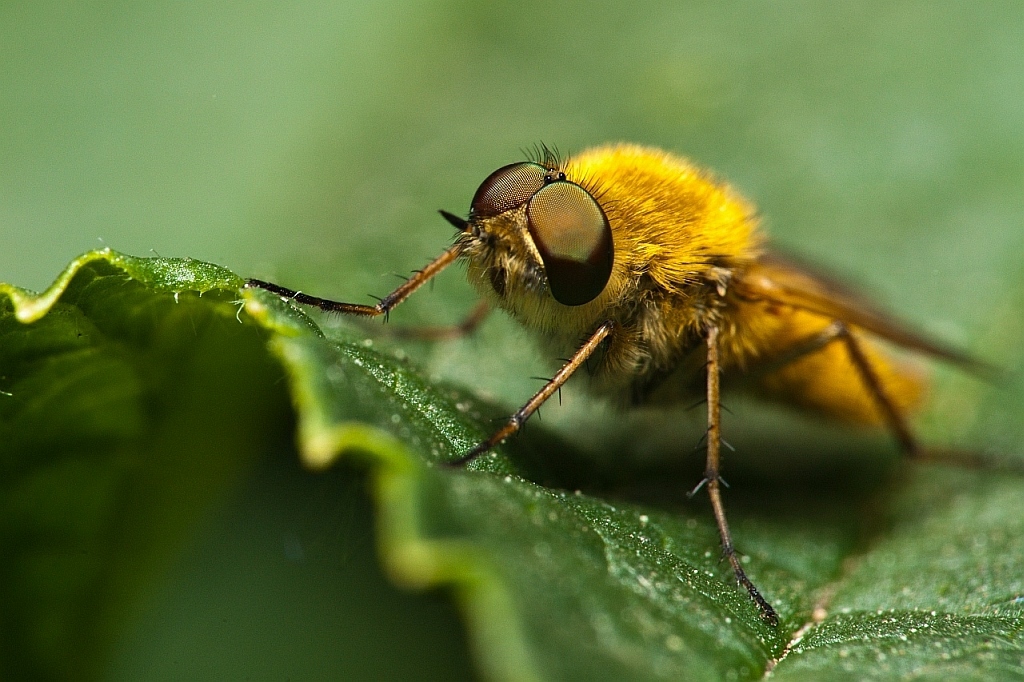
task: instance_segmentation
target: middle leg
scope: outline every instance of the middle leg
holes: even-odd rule
[[[778,626],[778,614],[747,576],[741,565],[736,553],[725,514],[721,493],[720,460],[721,429],[720,416],[720,373],[721,369],[718,342],[718,327],[713,325],[707,331],[707,413],[708,417],[706,466],[702,483],[706,485],[720,536],[724,559],[728,560],[738,581],[747,591],[759,608],[764,619],[772,626]]]

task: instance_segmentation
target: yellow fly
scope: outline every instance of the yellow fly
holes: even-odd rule
[[[681,158],[654,148],[620,144],[593,148],[564,161],[543,148],[536,159],[506,165],[490,175],[475,192],[467,219],[440,211],[459,231],[451,248],[374,306],[329,301],[254,279],[247,284],[323,310],[365,316],[385,315],[433,276],[458,259],[467,262],[469,279],[489,307],[501,308],[539,336],[555,356],[570,359],[501,429],[451,464],[464,465],[512,435],[592,355],[595,390],[629,404],[681,398],[696,391],[706,393],[708,420],[706,469],[700,486],[708,489],[725,557],[767,621],[776,625],[777,613],[745,574],[734,550],[721,497],[720,458],[720,377],[743,375],[770,398],[848,422],[888,427],[908,456],[921,454],[905,420],[926,394],[924,377],[880,351],[871,336],[978,371],[985,367],[964,354],[917,334],[837,284],[769,250],[751,205],[725,184]],[[460,329],[468,330],[483,316],[477,310]]]

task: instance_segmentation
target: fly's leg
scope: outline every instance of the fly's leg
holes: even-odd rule
[[[838,321],[833,324],[839,328],[837,336],[842,339],[850,357],[866,387],[875,400],[877,406],[890,430],[897,441],[901,450],[910,458],[919,459],[927,458],[919,446],[911,431],[903,414],[885,391],[879,378],[859,342],[846,325]]]
[[[458,243],[448,249],[422,269],[418,271],[400,286],[382,299],[374,306],[341,302],[312,296],[271,283],[256,279],[248,279],[245,284],[245,288],[260,288],[296,302],[318,308],[324,311],[367,317],[387,316],[392,309],[401,303],[424,284],[457,259],[462,250],[462,245]]]
[[[599,326],[591,335],[558,371],[532,398],[510,417],[508,422],[489,437],[460,458],[447,463],[448,466],[455,467],[466,465],[520,430],[527,420],[544,402],[558,391],[579,367],[583,365],[604,340],[610,335],[615,326],[613,322],[609,321]]]
[[[861,343],[846,324],[837,319],[820,332],[797,344],[789,351],[758,368],[756,376],[764,376],[824,348],[835,341],[842,341],[853,364],[865,388],[872,397],[884,420],[902,452],[908,457],[916,459],[928,459],[933,457],[921,449],[901,411],[888,395],[864,350]]]
[[[1019,475],[1024,474],[1020,461],[1014,458],[1004,459],[990,456],[980,452],[951,449],[938,449],[930,447],[921,447],[910,429],[904,416],[898,407],[887,394],[878,376],[875,372],[858,339],[852,334],[847,326],[838,321],[833,324],[841,326],[840,336],[867,389],[874,398],[879,409],[905,456],[916,461],[938,463],[952,466],[979,469],[994,469],[1012,472]],[[975,368],[986,372],[993,377],[998,377],[998,370],[980,363],[975,363]]]
[[[712,325],[707,332],[707,410],[708,417],[707,442],[707,457],[703,483],[706,484],[717,526],[719,531],[724,559],[728,560],[739,583],[745,588],[760,610],[763,618],[772,626],[778,626],[778,616],[776,612],[746,575],[736,554],[724,509],[721,493],[720,460],[721,427],[720,418],[720,364],[717,326]]]

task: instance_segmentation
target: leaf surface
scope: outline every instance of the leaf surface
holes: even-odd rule
[[[82,256],[41,296],[5,285],[0,291],[0,360],[3,488],[0,535],[4,557],[2,670],[57,678],[78,671],[99,675],[132,609],[217,498],[295,419],[299,452],[308,466],[321,470],[341,458],[365,469],[371,484],[377,543],[384,568],[394,582],[408,588],[446,587],[461,606],[478,671],[495,680],[755,679],[771,666],[776,679],[934,679],[1024,676],[1021,479],[1018,475],[927,465],[894,466],[891,459],[852,456],[865,445],[838,440],[833,459],[804,458],[747,442],[759,433],[758,424],[736,424],[737,441],[752,455],[735,457],[727,500],[746,569],[783,617],[779,628],[769,627],[720,561],[717,534],[705,500],[685,496],[701,470],[694,457],[622,461],[614,438],[601,447],[580,447],[532,422],[528,433],[460,471],[437,466],[479,442],[509,408],[477,397],[469,390],[430,380],[391,346],[368,340],[362,328],[323,322],[266,291],[240,289],[241,279],[220,267],[186,259],[134,258],[103,250]],[[1003,404],[1020,404],[1017,385],[1003,389]]]

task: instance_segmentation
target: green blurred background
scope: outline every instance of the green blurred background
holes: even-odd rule
[[[433,210],[464,212],[480,179],[540,141],[569,152],[616,139],[655,145],[690,156],[732,182],[760,207],[766,227],[777,242],[860,282],[898,313],[934,333],[997,360],[1021,354],[991,345],[1005,317],[1020,315],[1024,254],[1024,6],[1017,2],[701,3],[516,2],[69,3],[5,2],[0,12],[0,280],[42,290],[73,255],[105,245],[136,255],[192,256],[319,294],[364,301],[442,250],[452,232]],[[331,485],[296,471],[277,477],[275,461],[263,467],[197,541],[149,617],[126,642],[117,676],[156,675],[165,662],[208,655],[206,671],[238,670],[237,651],[211,652],[186,608],[220,604],[241,621],[271,614],[296,628],[311,621],[302,600],[326,613],[319,641],[303,633],[274,645],[239,636],[266,668],[303,645],[301,660],[330,655],[306,670],[343,672],[348,664],[330,644],[353,634],[352,619],[373,609],[363,602],[331,615],[331,573],[299,596],[279,590],[293,579],[268,576],[243,590],[237,578],[224,578],[238,593],[217,589],[217,576],[305,556],[294,536],[337,537],[340,548],[321,552],[320,567],[359,564],[336,556],[350,537],[331,525],[309,530],[321,513],[289,507],[323,486],[358,487],[343,474]],[[507,321],[492,320],[481,335],[501,350],[478,358],[473,344],[421,350],[417,357],[436,374],[463,381],[513,404],[534,387],[529,371],[501,374],[499,364],[544,365]],[[472,292],[454,272],[394,316],[404,322],[455,320],[472,305]],[[449,607],[429,595],[408,608],[399,594],[396,609],[416,608],[451,625],[450,642],[461,638]],[[272,520],[261,525],[246,509],[266,509]],[[286,481],[264,496],[267,480]]]

